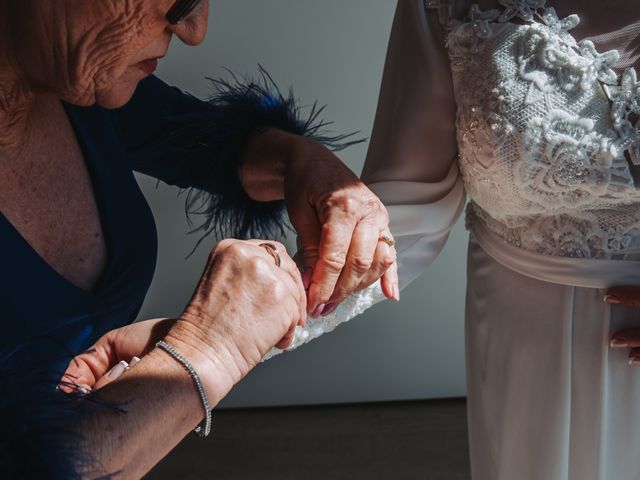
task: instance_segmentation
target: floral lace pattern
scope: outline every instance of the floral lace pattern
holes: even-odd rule
[[[457,117],[460,166],[473,207],[469,216],[469,224],[480,220],[508,242],[534,252],[581,258],[613,258],[640,246],[640,195],[629,164],[640,165],[640,87],[635,70],[629,69],[619,78],[611,67],[620,59],[617,51],[598,52],[591,40],[577,42],[570,32],[580,22],[577,14],[560,19],[555,10],[545,6],[546,0],[498,0],[503,9],[483,11],[476,5],[472,6],[466,21],[450,21],[447,45],[451,62],[458,113]]]

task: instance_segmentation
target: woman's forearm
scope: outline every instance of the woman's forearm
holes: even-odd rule
[[[99,401],[118,406],[119,410],[111,408],[100,408],[88,415],[80,427],[85,443],[84,448],[96,463],[92,467],[101,471],[82,471],[84,479],[118,472],[118,479],[137,479],[143,476],[181,441],[204,417],[203,405],[192,378],[181,364],[163,351],[156,349],[147,355],[133,368],[99,391]],[[210,404],[213,408],[228,391],[227,385],[207,389]]]
[[[286,173],[291,163],[296,157],[294,151],[299,142],[310,141],[302,137],[277,129],[270,129],[253,137],[249,142],[245,151],[239,174],[242,185],[248,196],[254,200],[264,202],[284,199],[284,188]]]

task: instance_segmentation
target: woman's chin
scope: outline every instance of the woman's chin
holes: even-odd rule
[[[96,92],[96,99],[95,103],[101,107],[108,109],[116,109],[122,107],[127,104],[134,94],[140,80],[134,81],[118,81],[116,86],[108,90],[103,90]]]

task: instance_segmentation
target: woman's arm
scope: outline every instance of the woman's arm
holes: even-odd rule
[[[243,81],[235,83],[215,82],[216,92],[208,102],[203,102],[170,87],[153,77],[141,83],[132,101],[116,114],[134,169],[181,187],[193,187],[187,195],[187,210],[204,214],[203,230],[220,236],[261,237],[283,234],[285,206],[291,222],[299,235],[306,268],[312,271],[308,308],[314,316],[331,311],[352,292],[370,285],[382,277],[383,291],[388,298],[399,298],[395,266],[395,250],[379,244],[380,235],[390,236],[386,210],[372,192],[331,152],[349,145],[345,136],[326,136],[321,129],[320,110],[312,108],[307,118],[302,117],[293,95],[283,96],[265,74],[262,82]]]
[[[140,478],[202,420],[205,414],[194,381],[181,364],[163,350],[154,347],[158,340],[164,340],[188,359],[200,376],[212,408],[253,368],[274,344],[283,349],[291,343],[295,326],[305,323],[305,293],[298,269],[281,244],[275,242],[281,259],[281,267],[277,266],[269,252],[256,241],[225,240],[218,245],[212,254],[197,289],[185,311],[177,321],[163,320],[136,323],[108,333],[90,349],[72,361],[62,381],[92,387],[120,360],[130,360],[133,354],[142,358],[135,366],[104,387],[95,390],[83,399],[84,414],[77,430],[83,438],[83,449],[93,461],[90,467],[79,465],[83,477],[89,478],[118,473],[118,478]]]
[[[137,363],[135,367],[99,391],[99,401],[113,406],[113,408],[92,408],[78,427],[82,433],[83,443],[82,447],[95,461],[91,466],[80,472],[83,478],[95,478],[99,476],[118,473],[117,478],[130,479],[140,479],[202,421],[204,415],[202,403],[192,378],[182,366],[165,352],[155,348]],[[205,376],[209,379],[207,386],[208,399],[213,409],[232,387],[224,372],[211,371]],[[180,345],[180,351],[193,363],[204,379],[206,362],[196,361],[194,351],[186,345]]]
[[[416,278],[435,258],[444,246],[450,230],[459,217],[466,201],[461,176],[458,170],[455,120],[456,110],[449,62],[445,45],[445,31],[438,18],[437,10],[425,10],[423,0],[399,0],[389,45],[373,135],[361,178],[383,202],[389,211],[391,229],[397,242],[400,283],[403,287]]]

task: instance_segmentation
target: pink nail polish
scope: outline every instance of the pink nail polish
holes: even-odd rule
[[[136,364],[142,359],[138,358],[140,357],[134,356],[129,363],[129,367],[133,367]]]
[[[327,316],[331,314],[337,310],[338,304],[332,303],[333,304],[328,304],[323,310],[321,313],[322,316]]]
[[[129,365],[125,360],[121,361],[110,370],[108,374],[109,378],[113,380],[117,379],[120,375],[122,375]]]
[[[620,339],[612,339],[609,345],[613,348],[627,348],[630,346],[628,342],[624,340]]]
[[[400,293],[399,288],[396,284],[393,288],[393,296],[395,301],[399,302],[400,300]]]
[[[326,305],[326,304],[322,303],[324,304],[319,304],[310,315],[314,319],[318,317],[324,309]]]
[[[620,304],[622,303],[620,299],[617,296],[613,295],[605,295],[603,299],[604,302],[610,304]]]

